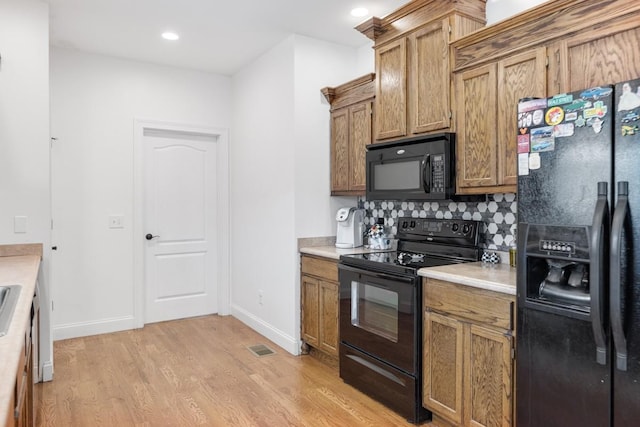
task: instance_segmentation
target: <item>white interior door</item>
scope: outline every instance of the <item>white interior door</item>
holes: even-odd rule
[[[218,311],[216,275],[217,271],[216,234],[217,208],[216,151],[216,136],[166,130],[145,129],[143,139],[144,221],[145,246],[145,323],[210,314]]]

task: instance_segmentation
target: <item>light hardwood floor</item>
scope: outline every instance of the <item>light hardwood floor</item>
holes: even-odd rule
[[[37,426],[275,426],[412,426],[402,418],[382,405],[342,382],[336,370],[309,356],[293,356],[230,316],[222,317],[216,315],[147,325],[142,329],[54,342],[55,372],[53,381],[36,385],[37,421]],[[257,344],[265,344],[277,352],[273,355],[257,357],[246,348]]]

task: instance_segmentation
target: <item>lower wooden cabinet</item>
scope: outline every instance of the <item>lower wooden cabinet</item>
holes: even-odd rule
[[[435,421],[441,424],[459,426],[511,426],[513,422],[514,324],[515,297],[433,279],[424,280],[423,406],[433,412]]]
[[[25,340],[15,377],[15,386],[14,393],[11,399],[7,417],[5,421],[5,427],[30,427],[34,426],[34,405],[33,382],[33,360],[32,343],[30,329],[25,333]]]
[[[338,330],[338,307],[339,291],[337,261],[313,256],[301,255],[301,334],[303,342],[331,356],[338,356],[339,335]]]

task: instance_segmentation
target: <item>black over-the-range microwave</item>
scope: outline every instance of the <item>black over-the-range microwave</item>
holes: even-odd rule
[[[435,201],[452,199],[455,193],[455,133],[442,133],[409,138],[397,141],[369,145],[366,154],[366,200],[413,200],[420,201],[431,200]]]

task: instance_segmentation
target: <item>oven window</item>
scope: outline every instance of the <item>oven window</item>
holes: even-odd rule
[[[382,337],[396,343],[398,342],[398,314],[399,302],[398,293],[368,284],[355,281],[351,282],[351,321],[352,325]]]
[[[408,161],[384,163],[374,164],[374,190],[412,190],[421,188],[420,173],[420,160]]]

